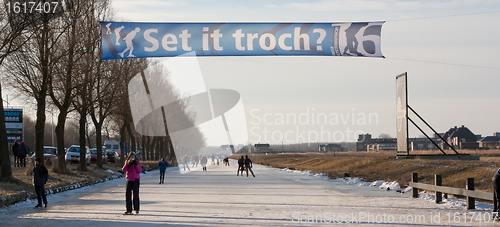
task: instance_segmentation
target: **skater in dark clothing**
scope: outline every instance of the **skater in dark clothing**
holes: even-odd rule
[[[27,156],[29,151],[27,146],[26,145],[24,141],[22,141],[18,148],[18,152],[19,164],[20,167],[26,167],[26,156]]]
[[[229,163],[229,157],[227,157],[223,159],[223,161],[225,165],[226,166],[230,166]]]
[[[249,170],[254,178],[255,176],[251,168],[253,167],[253,163],[252,162],[248,157],[248,155],[246,155],[245,158],[244,162],[245,166],[246,174],[247,172],[247,178],[248,176],[248,172]]]
[[[15,167],[19,167],[19,163],[18,150],[19,144],[17,140],[15,140],[13,145],[12,146],[12,152],[14,160],[14,165]]]
[[[36,158],[35,161],[35,166],[33,170],[34,176],[34,180],[35,190],[37,197],[38,204],[34,207],[37,208],[42,207],[42,199],[45,209],[47,206],[47,200],[44,186],[48,180],[48,171],[44,165],[40,163],[40,158]]]
[[[244,158],[242,155],[241,157],[238,161],[238,164],[237,177],[241,171],[241,176],[243,176],[244,166]]]
[[[207,156],[203,156],[201,159],[201,164],[203,168],[203,171],[207,171],[207,167],[206,166],[208,162],[208,160]]]
[[[500,208],[500,169],[498,169],[494,174],[492,178],[493,187],[494,205],[493,212],[498,212]],[[498,218],[498,215],[495,217]]]
[[[159,163],[158,163],[160,174],[160,180],[159,184],[164,184],[165,173],[168,163],[168,161],[167,163],[163,157]]]

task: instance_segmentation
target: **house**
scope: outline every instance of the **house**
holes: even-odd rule
[[[338,144],[328,144],[324,146],[324,152],[338,152],[342,151],[342,146]]]
[[[270,148],[270,144],[255,144],[254,147],[254,152],[257,153],[265,153],[273,151]]]
[[[495,133],[494,132],[494,136],[488,136],[485,137],[480,140],[479,141],[479,147],[484,148],[492,149],[496,149],[499,148],[500,144],[500,138],[499,136],[495,136],[495,134],[498,135],[500,134],[500,133]]]
[[[443,135],[443,139],[444,139],[451,145],[456,149],[477,149],[479,148],[479,144],[477,141],[477,136],[473,133],[466,127],[463,124],[461,127],[457,127],[451,128]],[[451,149],[445,144],[443,140],[441,143],[441,147],[444,149]]]

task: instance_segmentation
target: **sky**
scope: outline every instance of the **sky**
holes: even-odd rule
[[[112,5],[120,21],[141,22],[348,22],[387,21],[382,27],[381,46],[385,59],[373,58],[290,56],[274,57],[199,57],[198,61],[207,87],[211,89],[220,88],[232,89],[239,92],[244,106],[250,143],[278,143],[355,141],[359,133],[369,133],[376,137],[382,134],[396,135],[396,117],[395,76],[408,72],[408,103],[429,123],[439,132],[446,132],[450,127],[465,125],[475,133],[485,136],[500,131],[500,94],[498,90],[500,83],[500,59],[497,55],[500,50],[500,30],[498,26],[500,19],[500,1],[434,1],[375,1],[371,0],[337,1],[174,1],[156,0],[143,1],[125,0],[113,0]],[[420,132],[410,125],[410,136],[421,136]],[[327,120],[316,121],[311,118],[327,115]]]
[[[291,56],[251,57],[197,57],[207,89],[223,88],[235,90],[240,93],[246,117],[249,143],[287,144],[301,142],[330,142],[355,141],[358,134],[369,133],[376,137],[383,133],[396,137],[396,95],[395,76],[408,72],[408,104],[439,132],[445,132],[451,127],[465,125],[473,132],[485,136],[500,131],[500,91],[500,59],[497,55],[500,51],[500,30],[498,24],[500,20],[500,2],[495,0],[419,1],[398,0],[304,1],[291,0],[281,1],[223,1],[208,0],[188,1],[146,0],[111,0],[118,21],[137,22],[357,22],[386,21],[382,27],[381,38],[382,58]],[[414,127],[410,125],[410,137],[418,137],[422,134]],[[311,119],[327,115],[327,120],[315,121]],[[295,121],[285,116],[294,116],[302,121]]]

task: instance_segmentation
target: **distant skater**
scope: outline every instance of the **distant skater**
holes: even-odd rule
[[[237,177],[241,171],[241,176],[243,176],[244,166],[244,158],[242,155],[241,157],[238,161],[238,164]]]
[[[184,155],[183,162],[184,171],[186,171],[186,166],[189,172],[190,171],[189,164],[189,157],[187,154],[185,157]]]
[[[168,161],[167,163],[163,157],[159,163],[158,163],[160,174],[160,180],[159,184],[164,184],[165,173],[168,163]]]
[[[208,159],[206,155],[202,157],[201,160],[201,164],[203,168],[203,171],[207,171],[207,166],[206,168],[208,161]]]
[[[225,165],[226,166],[230,166],[229,163],[229,157],[227,157],[223,159],[223,161]]]
[[[246,174],[247,172],[247,177],[249,176],[248,172],[249,170],[254,178],[255,176],[251,168],[253,167],[253,163],[252,162],[248,157],[248,155],[246,155],[245,158],[244,162],[245,166]]]

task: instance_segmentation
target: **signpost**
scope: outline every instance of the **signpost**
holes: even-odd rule
[[[409,155],[408,142],[408,112],[407,89],[407,72],[401,74],[396,77],[396,81],[397,111],[397,123],[396,121],[397,129],[397,153],[401,155]]]
[[[4,114],[7,133],[8,141],[10,143],[14,143],[15,140],[22,141],[23,141],[23,109],[17,108],[4,108]]]

